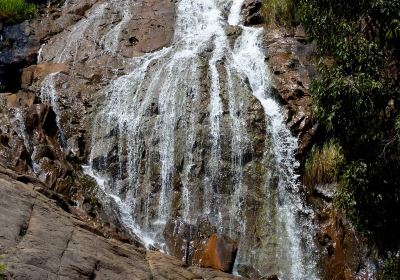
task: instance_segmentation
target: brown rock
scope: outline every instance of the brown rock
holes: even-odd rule
[[[263,5],[261,0],[246,0],[243,5],[242,8],[242,12],[244,15],[244,24],[247,25],[254,25],[263,23],[265,20],[261,12],[262,5]]]
[[[32,84],[33,80],[33,74],[36,67],[36,65],[31,65],[31,66],[24,68],[21,77],[21,87],[24,89],[26,89]]]
[[[291,130],[299,139],[299,155],[302,156],[307,152],[311,145],[318,126],[314,122],[311,109],[309,90],[311,81],[315,74],[316,70],[316,56],[315,45],[306,42],[304,31],[300,26],[290,31],[284,28],[279,28],[269,27],[264,38],[264,44],[267,54],[268,63],[272,72],[273,86],[273,91],[283,103],[286,110],[286,121],[288,126]]]
[[[195,279],[202,279],[197,275],[186,269],[184,263],[180,261],[174,257],[163,254],[159,252],[153,251],[147,251],[146,258],[149,264],[152,274],[154,280],[160,280],[169,279],[174,280]]]
[[[69,68],[68,67],[66,64],[60,63],[47,63],[43,64],[40,64],[35,66],[33,76],[34,81],[40,81],[46,76],[52,73],[60,72],[65,71]]]
[[[237,252],[237,243],[232,240],[226,236],[218,236],[217,234],[213,234],[209,239],[201,252],[197,252],[199,258],[199,262],[200,266],[207,268],[212,268],[231,273],[232,272]]]
[[[144,257],[144,252],[130,244],[123,244],[113,240],[108,240],[81,227],[81,222],[62,210],[51,200],[33,190],[35,185],[22,183],[11,178],[5,169],[0,166],[0,225],[0,253],[7,268],[5,275],[6,279],[64,279],[151,279],[151,273],[148,265]]]
[[[6,105],[10,107],[29,107],[33,105],[35,101],[36,97],[36,95],[31,93],[27,93],[19,92],[17,93],[6,93],[4,94],[5,100]]]
[[[49,279],[127,279],[137,280],[142,279],[166,280],[213,279],[224,280],[240,278],[222,272],[209,269],[193,268],[187,268],[183,262],[173,257],[158,252],[150,251],[146,252],[138,247],[111,239],[106,239],[101,231],[63,210],[60,206],[65,206],[66,202],[58,195],[47,191],[45,185],[33,177],[18,174],[0,165],[0,247],[1,263],[6,265],[5,279],[30,279],[34,280]]]

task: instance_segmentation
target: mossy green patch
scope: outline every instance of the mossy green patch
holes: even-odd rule
[[[37,12],[37,8],[35,4],[25,2],[25,0],[0,0],[0,22],[7,24],[17,23],[29,18],[33,16]]]

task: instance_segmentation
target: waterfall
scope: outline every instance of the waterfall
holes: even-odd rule
[[[60,132],[60,138],[61,142],[65,147],[66,141],[66,140],[64,132],[61,125],[61,116],[58,105],[58,97],[56,89],[56,78],[59,73],[60,72],[56,72],[50,74],[46,76],[42,83],[40,91],[40,98],[43,103],[47,103],[51,106],[53,110],[56,115],[56,123],[58,128]]]
[[[240,13],[244,0],[180,0],[177,4],[177,16],[173,44],[167,48],[126,60],[131,72],[115,78],[104,90],[105,103],[94,122],[89,166],[85,168],[86,173],[96,178],[102,192],[114,203],[123,223],[142,239],[147,246],[153,245],[164,251],[163,229],[169,219],[179,217],[188,223],[195,223],[198,218],[206,216],[221,234],[226,234],[238,241],[239,249],[236,266],[239,272],[241,266],[251,266],[262,275],[277,274],[280,279],[318,279],[309,219],[300,215],[309,217],[313,214],[303,205],[296,174],[298,163],[295,159],[297,140],[286,127],[280,106],[271,94],[270,87],[271,81],[261,44],[262,28],[242,26]],[[68,43],[58,57],[59,62],[74,56],[81,36],[104,10],[107,4],[100,4],[72,30]],[[128,11],[129,1],[119,1],[124,3],[119,24],[114,26],[101,41],[106,52],[114,54],[118,51],[118,38],[122,28],[132,16]],[[55,74],[47,78],[42,91],[51,93]],[[228,32],[232,28],[238,32],[236,38]],[[55,95],[47,94],[52,104]],[[259,111],[264,115],[259,119]]]

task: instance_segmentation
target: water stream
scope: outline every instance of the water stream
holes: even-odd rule
[[[228,235],[239,242],[239,247],[236,268],[245,265],[252,267],[262,275],[277,273],[280,279],[318,279],[311,233],[307,218],[299,218],[312,215],[303,205],[297,182],[295,153],[297,148],[297,141],[285,125],[280,107],[270,92],[270,77],[261,45],[262,28],[242,26],[240,12],[244,0],[179,0],[177,4],[177,16],[173,44],[169,47],[129,60],[131,72],[114,79],[104,91],[105,103],[94,124],[90,160],[86,172],[97,179],[101,189],[117,206],[122,221],[148,245],[157,244],[164,251],[163,229],[169,219],[178,217],[189,223],[195,223],[199,217],[207,217],[217,228],[219,233]],[[66,59],[79,41],[79,37],[105,9],[106,4],[101,4],[76,27],[76,32],[71,32],[68,44],[58,56],[60,61]],[[121,19],[102,40],[106,52],[115,53],[118,49],[119,34],[132,15],[125,8],[119,10]],[[255,109],[259,103],[266,119],[258,122],[265,124],[257,130],[264,131],[261,157],[257,158],[250,111]],[[55,76],[50,76],[44,86],[43,94],[51,91],[51,80]],[[46,95],[48,100],[53,103],[53,95]],[[237,36],[229,35],[233,27]],[[124,8],[130,2],[121,1]]]

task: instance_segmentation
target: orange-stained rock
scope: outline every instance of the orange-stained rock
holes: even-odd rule
[[[21,77],[21,87],[24,89],[30,88],[28,87],[32,85],[33,82],[40,81],[49,74],[58,72],[65,71],[69,68],[66,64],[58,63],[48,63],[50,64],[46,64],[32,65],[28,67],[24,68]]]
[[[36,67],[34,71],[33,78],[35,81],[40,80],[41,80],[46,76],[52,73],[60,72],[65,71],[68,69],[68,66],[62,63],[52,63],[48,64],[42,64],[36,65]]]
[[[197,252],[199,259],[199,263],[201,267],[217,269],[226,272],[232,272],[237,252],[238,247],[236,242],[226,236],[218,236],[217,234],[213,234],[208,240],[203,249]]]
[[[29,107],[33,105],[36,98],[36,94],[30,93],[19,92],[17,93],[6,93],[4,94],[5,104],[6,105],[10,107]]]

